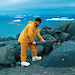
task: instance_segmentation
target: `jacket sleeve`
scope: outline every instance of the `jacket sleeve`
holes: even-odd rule
[[[39,40],[42,40],[43,39],[40,34],[39,32],[39,28],[37,31],[37,36]]]
[[[33,31],[34,27],[32,26],[31,25],[28,29],[28,37],[31,43],[34,42],[33,34],[34,32]]]

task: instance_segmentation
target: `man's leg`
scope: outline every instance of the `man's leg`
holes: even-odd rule
[[[31,44],[31,45],[28,46],[31,48],[32,60],[32,61],[41,60],[42,58],[40,55],[38,58],[37,54],[37,50],[36,45]]]
[[[28,50],[28,44],[21,43],[21,66],[29,66],[31,64],[27,62],[26,63],[27,58],[26,54]]]
[[[37,50],[36,45],[30,44],[29,46],[31,50],[31,53],[32,57],[37,55]]]
[[[26,44],[22,43],[21,44],[21,61],[26,61],[27,57],[26,54],[28,50],[28,46]]]

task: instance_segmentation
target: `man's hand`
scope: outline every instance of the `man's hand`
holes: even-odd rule
[[[34,44],[36,44],[35,40],[32,44],[36,45]]]
[[[41,41],[42,42],[46,42],[43,38]]]

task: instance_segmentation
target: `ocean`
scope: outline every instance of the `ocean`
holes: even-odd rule
[[[42,22],[39,27],[39,29],[42,29],[43,26],[49,26],[53,28],[58,24],[61,22],[70,21],[75,20],[75,16],[65,16],[61,15],[61,16],[56,15],[58,16],[55,16],[51,15],[53,16],[49,15],[17,15],[13,16],[5,15],[0,15],[0,36],[5,37],[16,37],[17,34],[20,34],[25,27],[16,25],[17,24],[8,24],[8,22],[16,23],[19,24],[27,26],[25,25],[27,25],[29,21],[33,21],[37,18],[40,17],[42,21]]]

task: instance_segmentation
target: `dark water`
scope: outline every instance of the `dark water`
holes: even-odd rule
[[[22,32],[21,31],[25,28],[23,26],[19,26],[12,24],[8,24],[8,22],[13,22],[15,20],[20,20],[18,23],[18,21],[14,23],[16,23],[21,24],[26,26],[27,25],[29,21],[31,21],[36,20],[34,19],[38,17],[36,16],[34,17],[33,15],[29,15],[25,16],[21,15],[18,17],[14,17],[17,15],[13,16],[10,16],[6,15],[4,16],[0,16],[0,36],[6,37],[10,36],[14,37],[18,34]],[[63,22],[65,21],[48,21],[45,19],[56,18],[65,17],[63,16],[56,16],[44,15],[40,15],[42,16],[38,16],[42,19],[42,22],[39,27],[39,29],[42,29],[43,26],[51,26],[52,28],[55,27],[58,23]],[[65,16],[69,18],[74,18],[74,16]]]

